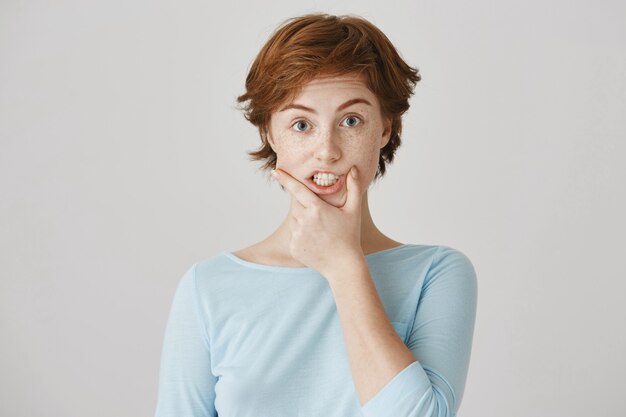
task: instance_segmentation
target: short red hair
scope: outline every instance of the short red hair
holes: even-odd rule
[[[383,116],[392,121],[390,140],[381,150],[376,179],[385,173],[387,163],[392,163],[396,149],[401,145],[402,116],[409,108],[409,99],[417,82],[421,79],[418,69],[410,67],[400,56],[391,42],[376,26],[361,17],[351,16],[337,16],[319,13],[305,15],[286,20],[277,28],[256,57],[246,78],[246,92],[236,98],[239,103],[247,102],[242,107],[245,118],[259,128],[262,144],[258,150],[249,152],[250,159],[266,161],[260,169],[271,169],[276,167],[277,156],[266,139],[271,115],[283,103],[296,97],[301,88],[315,77],[325,75],[364,74],[368,87],[378,98]]]

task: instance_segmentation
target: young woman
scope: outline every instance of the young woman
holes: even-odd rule
[[[455,416],[461,402],[469,364],[476,310],[477,286],[475,270],[465,254],[448,246],[401,243],[383,234],[374,223],[368,207],[368,186],[383,175],[400,143],[401,116],[409,107],[408,100],[421,76],[405,63],[383,33],[369,22],[359,17],[312,14],[290,19],[280,26],[261,50],[248,73],[245,94],[239,97],[247,119],[259,128],[262,147],[251,153],[292,197],[288,215],[275,231],[263,241],[235,252],[226,251],[191,266],[178,285],[170,313],[162,352],[159,395],[156,416],[318,417],[349,416],[383,417]]]

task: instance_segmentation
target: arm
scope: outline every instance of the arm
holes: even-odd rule
[[[211,373],[210,350],[210,345],[202,319],[199,313],[196,289],[195,272],[196,264],[184,274],[178,285],[171,308],[166,328],[161,357],[158,399],[156,408],[155,417],[201,417],[218,416],[214,407],[215,393],[214,388],[217,378]]]
[[[440,247],[426,276],[418,304],[414,322],[406,346],[398,337],[387,317],[366,267],[359,262],[347,263],[342,271],[350,271],[350,277],[338,270],[329,280],[335,299],[342,326],[354,382],[359,395],[364,417],[448,417],[455,416],[461,401],[469,364],[476,310],[477,286],[475,271],[469,259],[462,253],[452,248]]]

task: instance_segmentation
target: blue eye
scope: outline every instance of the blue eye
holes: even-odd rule
[[[297,131],[299,132],[303,132],[306,128],[308,125],[308,123],[302,120],[299,120],[292,125],[292,127],[295,126]]]
[[[358,117],[354,116],[349,116],[343,121],[346,121],[349,127],[353,127],[359,124],[361,121]]]

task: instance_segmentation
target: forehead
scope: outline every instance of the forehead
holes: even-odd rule
[[[344,75],[332,76],[318,76],[303,86],[302,88],[296,96],[296,99],[303,96],[327,93],[333,93],[333,95],[341,94],[360,93],[372,97],[374,96],[367,86],[365,78],[361,75],[349,74]]]

